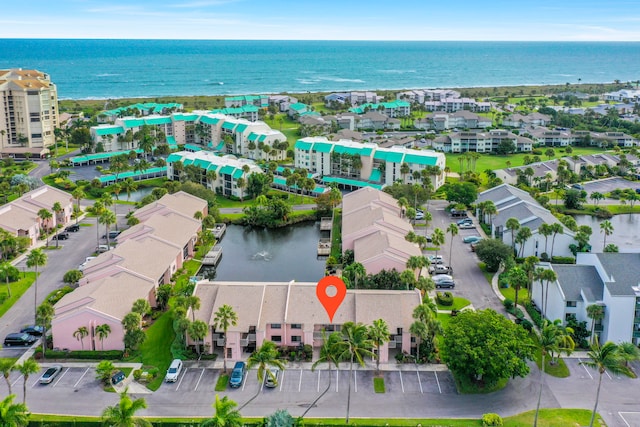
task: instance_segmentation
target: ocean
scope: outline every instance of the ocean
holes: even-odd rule
[[[57,85],[60,99],[97,99],[191,95],[222,95],[290,92],[294,93],[357,90],[526,85],[593,83],[640,80],[640,42],[390,42],[376,41],[260,41],[124,40],[0,39],[0,68],[33,68],[48,73]]]

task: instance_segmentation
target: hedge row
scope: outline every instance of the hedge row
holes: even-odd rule
[[[437,303],[443,306],[452,306],[454,302],[454,299],[452,293],[448,291],[447,291],[443,293],[442,292],[438,292],[436,293],[436,297]]]
[[[534,322],[539,328],[542,327],[543,321],[543,319],[541,313],[540,313],[532,302],[526,302],[524,305],[526,310]]]
[[[46,353],[46,357],[52,359],[76,359],[99,360],[120,360],[123,356],[123,352],[118,350],[102,351],[71,351],[49,350]]]

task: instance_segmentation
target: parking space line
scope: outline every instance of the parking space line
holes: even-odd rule
[[[66,368],[64,372],[58,377],[58,380],[54,383],[52,387],[56,387],[56,386],[66,374],[69,370],[71,368]]]
[[[583,363],[582,365],[582,362],[580,358],[578,358],[578,360],[580,364],[585,370],[591,379],[593,380],[593,377],[587,368]]]
[[[631,424],[627,421],[623,415],[624,414],[632,415],[635,414],[640,414],[640,412],[618,412],[618,414],[623,421],[627,427],[631,427]]]
[[[36,379],[32,385],[31,384],[31,388],[35,387],[36,385],[37,383],[38,385],[39,379],[40,378],[36,378]]]
[[[605,373],[610,380],[614,380],[613,379],[609,373],[607,373],[609,372],[605,370]]]
[[[301,387],[303,371],[301,367],[300,372],[299,383],[299,387],[298,391],[300,392],[301,391]]]
[[[242,382],[242,390],[244,391],[246,383],[246,380],[248,376],[248,369],[245,373],[244,378]]]
[[[419,370],[416,368],[417,377],[420,390],[421,393],[423,393],[423,388],[421,382],[420,373],[419,375]]]
[[[339,369],[337,369],[336,372],[336,392],[340,391],[339,390]]]
[[[11,384],[13,388],[13,385],[14,387],[16,383],[22,378],[24,377],[21,375]]]
[[[435,370],[434,373],[437,384],[439,391],[440,394],[442,394],[442,392],[441,388],[437,374],[437,373]]]
[[[195,386],[194,391],[197,391],[198,387],[203,376],[205,372],[205,368],[203,368],[201,373]]]
[[[353,371],[354,377],[354,381],[355,391],[357,394],[357,371]]]
[[[318,372],[317,387],[317,392],[319,392],[320,384],[320,371],[321,373],[320,369]]]
[[[402,371],[397,371],[399,372],[401,385],[402,390],[403,394],[405,392],[403,382]]]
[[[178,391],[182,382],[182,381],[186,375],[187,370],[188,372],[188,367],[187,369],[186,367],[181,377],[175,390]]]
[[[76,388],[77,386],[84,377],[89,370],[90,369],[88,366],[87,368],[78,381],[75,383],[73,387]]]
[[[287,370],[283,370],[282,373],[280,380],[280,386],[279,391],[282,391],[282,388],[284,383],[284,379],[286,371]]]

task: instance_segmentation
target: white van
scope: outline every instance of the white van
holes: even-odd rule
[[[96,247],[96,252],[99,253],[103,253],[109,251],[111,248],[107,245],[100,244],[102,245],[98,245],[97,249]]]
[[[166,382],[176,382],[178,379],[182,369],[183,365],[181,360],[179,359],[174,359],[171,364],[166,374],[165,379]]]

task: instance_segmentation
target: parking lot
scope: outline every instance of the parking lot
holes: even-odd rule
[[[330,371],[319,369],[315,371],[298,368],[292,368],[282,371],[277,387],[270,389],[264,386],[257,380],[257,369],[247,371],[241,387],[234,389],[229,388],[227,392],[231,394],[253,394],[260,388],[263,392],[276,393],[309,393],[314,394],[323,391],[331,381],[331,390],[337,393],[346,392],[348,387],[349,371],[344,369]],[[451,394],[456,393],[453,378],[448,371],[441,372],[429,371],[406,370],[383,372],[387,393],[422,393]],[[185,368],[180,377],[175,383],[163,383],[158,393],[182,393],[195,392],[210,393],[218,380],[219,371],[207,368]],[[352,392],[366,394],[374,394],[373,379],[376,371],[355,369],[353,375]]]
[[[39,372],[29,376],[27,383],[27,396],[43,396],[56,390],[58,391],[62,389],[73,390],[102,390],[101,386],[96,379],[95,369],[92,367],[64,367],[50,384],[40,384],[39,380],[42,375],[51,364],[47,364],[40,367]],[[17,370],[10,373],[9,381],[12,388],[12,392],[21,396],[24,378]],[[6,394],[8,392],[6,383],[4,380],[0,386],[1,393]]]
[[[598,192],[602,194],[608,193],[616,189],[640,189],[640,182],[634,182],[626,180],[618,177],[614,178],[591,182],[584,183],[583,185],[584,189],[589,195],[594,192]]]

